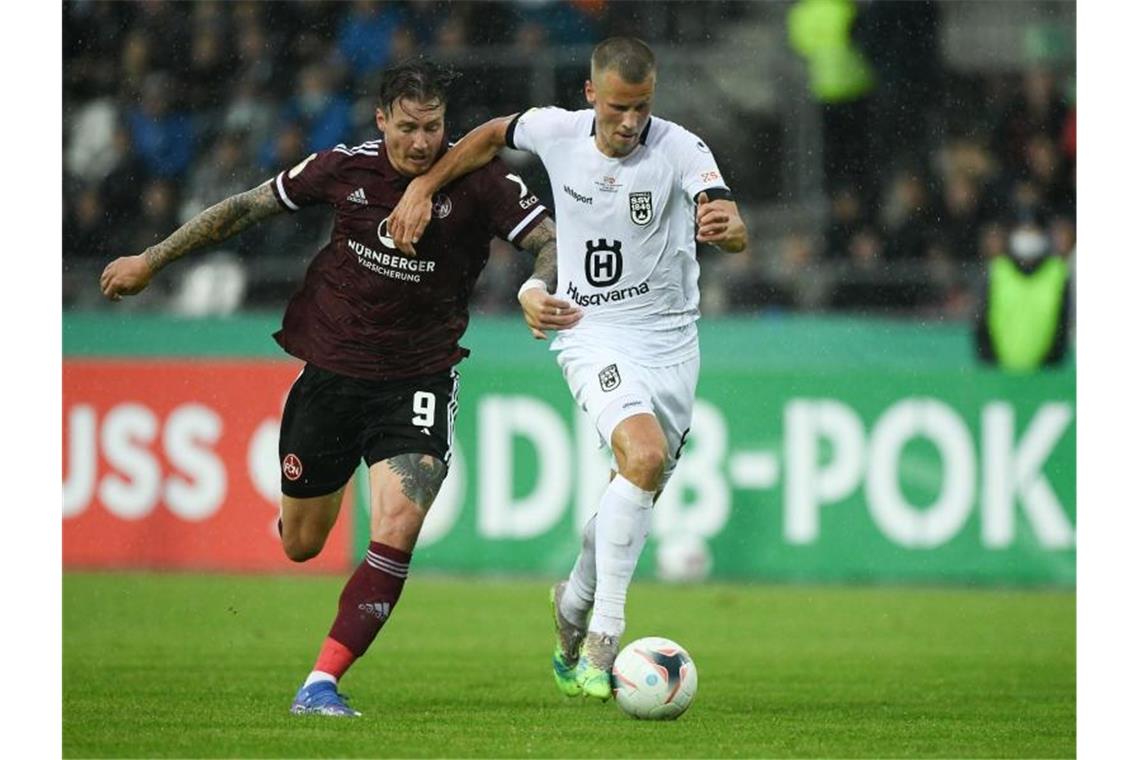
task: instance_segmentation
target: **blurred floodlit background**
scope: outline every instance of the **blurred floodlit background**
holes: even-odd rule
[[[446,116],[452,140],[488,118],[547,103],[578,109],[592,45],[612,34],[637,34],[655,47],[660,67],[655,113],[696,131],[712,147],[751,228],[753,245],[742,257],[701,251],[703,314],[794,312],[868,313],[951,320],[970,319],[976,312],[986,260],[1004,251],[1011,221],[1029,207],[1043,212],[1054,253],[1071,258],[1075,243],[1075,3],[986,0],[951,2],[615,2],[611,0],[518,0],[502,2],[107,2],[81,0],[64,5],[64,308],[82,310],[107,308],[95,286],[98,271],[112,257],[140,252],[206,206],[259,183],[316,150],[373,139],[376,84],[382,67],[404,56],[426,53],[460,70]],[[328,209],[310,209],[260,225],[218,251],[180,263],[179,277],[160,277],[143,296],[115,307],[196,315],[280,309],[331,228]],[[529,258],[497,244],[472,304],[474,313],[514,313],[514,289],[529,271]],[[520,153],[508,156],[549,205],[549,188],[538,160]]]

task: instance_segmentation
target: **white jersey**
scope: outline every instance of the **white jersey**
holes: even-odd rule
[[[556,214],[558,261],[557,295],[583,308],[583,318],[573,329],[560,331],[551,349],[593,345],[617,349],[650,367],[680,363],[698,353],[696,322],[699,317],[698,267],[695,240],[695,198],[702,190],[727,189],[711,151],[697,136],[677,124],[652,116],[632,153],[620,158],[607,157],[595,146],[593,109],[570,111],[551,107],[531,109],[517,117],[508,130],[507,145],[537,154],[542,161],[550,179]]]

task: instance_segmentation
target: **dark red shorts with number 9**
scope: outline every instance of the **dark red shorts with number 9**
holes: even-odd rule
[[[284,408],[279,441],[282,492],[290,497],[305,498],[331,494],[346,484],[362,458],[368,466],[396,455],[411,453],[430,455],[449,465],[454,420],[457,408],[459,375],[454,369],[417,378],[394,380],[368,380],[344,376],[308,364],[292,386]]]

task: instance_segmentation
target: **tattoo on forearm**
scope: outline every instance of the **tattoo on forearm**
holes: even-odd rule
[[[404,494],[413,502],[422,508],[425,512],[429,510],[438,492],[447,473],[447,466],[439,460],[431,456],[419,454],[401,454],[388,459],[390,468],[400,476]]]
[[[282,210],[268,183],[256,188],[230,197],[206,209],[191,219],[162,242],[148,248],[144,253],[145,260],[153,271],[157,271],[188,252],[223,241],[239,233],[253,224]]]
[[[540,279],[547,283],[548,291],[552,291],[557,285],[557,259],[556,230],[554,224],[547,218],[539,226],[532,230],[522,242],[523,247],[535,256],[535,266],[532,278]]]

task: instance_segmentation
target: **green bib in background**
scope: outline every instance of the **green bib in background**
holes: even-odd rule
[[[1057,257],[1051,257],[1036,270],[1028,274],[1021,271],[1010,258],[1003,256],[995,259],[990,265],[989,302],[987,325],[999,365],[1008,370],[1025,371],[1036,369],[1047,355],[1053,343],[1061,312],[1068,269],[1064,261]]]

